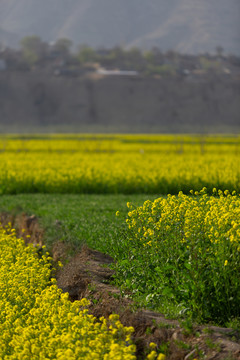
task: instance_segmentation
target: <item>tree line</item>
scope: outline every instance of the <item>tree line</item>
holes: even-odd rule
[[[87,45],[81,45],[73,51],[73,44],[71,40],[66,38],[62,38],[53,43],[44,42],[39,36],[26,36],[21,41],[21,49],[8,52],[8,59],[11,68],[11,62],[21,68],[26,69],[39,68],[43,68],[51,62],[58,60],[58,66],[62,67],[64,66],[74,70],[90,64],[98,64],[98,66],[109,69],[134,70],[144,75],[156,75],[163,76],[186,75],[192,71],[197,71],[217,73],[226,72],[226,68],[240,69],[240,57],[233,55],[225,55],[224,50],[221,46],[217,46],[214,54],[189,55],[173,51],[162,52],[161,49],[155,47],[148,51],[144,51],[138,48],[124,49],[120,45],[110,49],[102,48],[94,49]]]

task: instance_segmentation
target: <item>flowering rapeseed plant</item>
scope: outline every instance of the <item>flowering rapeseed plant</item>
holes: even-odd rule
[[[234,191],[232,194],[228,191],[223,192],[214,190],[214,195],[208,196],[205,188],[195,195],[188,196],[179,191],[178,196],[170,195],[165,198],[159,198],[152,202],[148,200],[141,206],[130,211],[126,220],[128,229],[126,249],[126,256],[132,260],[128,263],[122,254],[123,261],[119,261],[118,268],[123,275],[125,284],[149,306],[153,306],[166,313],[166,308],[172,303],[179,315],[187,312],[199,320],[207,321],[211,320],[224,324],[232,318],[240,316],[239,300],[240,296],[240,198]]]
[[[85,298],[80,301],[70,302],[67,293],[63,293],[56,285],[56,281],[50,278],[50,265],[47,253],[40,260],[37,255],[37,250],[30,244],[27,248],[22,239],[17,239],[14,230],[10,231],[0,227],[0,359],[17,359],[21,360],[54,359],[62,360],[69,359],[101,359],[105,360],[116,359],[122,359],[131,360],[135,359],[135,347],[130,340],[133,328],[124,327],[120,322],[117,315],[110,316],[109,320],[102,318],[98,322],[95,317],[89,315],[86,307],[89,303]]]

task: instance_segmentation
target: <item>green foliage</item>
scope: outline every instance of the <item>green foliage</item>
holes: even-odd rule
[[[204,57],[200,57],[199,61],[201,66],[203,70],[209,71],[213,70],[211,71],[219,71],[221,69],[221,65],[218,61],[214,60],[210,60]]]
[[[224,194],[220,191],[213,196],[209,196],[202,191],[194,197],[184,195],[181,191],[177,197],[169,195],[167,199],[159,198],[153,202],[147,201],[141,207],[135,208],[129,204],[131,210],[128,214],[127,222],[129,230],[123,242],[123,250],[117,254],[118,260],[116,267],[118,272],[117,280],[123,289],[131,290],[135,297],[145,305],[163,312],[180,316],[189,316],[200,321],[214,321],[220,324],[225,324],[232,318],[239,318],[240,283],[238,274],[240,269],[240,229],[239,216],[240,200],[237,195],[230,195],[226,190]]]
[[[61,53],[63,55],[69,55],[70,49],[73,43],[72,42],[72,41],[66,38],[59,38],[54,45],[54,49]]]
[[[37,63],[41,57],[43,53],[44,49],[44,45],[40,37],[36,36],[25,36],[21,41],[21,43],[23,54],[24,59],[30,64],[28,65],[33,65]]]
[[[79,51],[76,57],[81,64],[83,64],[89,62],[93,62],[97,61],[97,55],[95,51],[95,50],[90,47],[86,46],[82,46]]]
[[[149,75],[156,75],[167,76],[171,76],[176,75],[176,71],[174,67],[175,66],[169,65],[171,64],[157,65],[153,65],[149,64],[147,67],[146,74]]]
[[[115,248],[121,249],[121,245],[119,242],[119,238],[124,231],[122,216],[127,216],[127,209],[126,202],[131,201],[139,205],[148,199],[154,200],[158,195],[102,195],[55,194],[22,194],[13,196],[5,195],[1,195],[0,211],[8,211],[16,215],[25,211],[28,215],[34,214],[39,218],[41,225],[45,230],[45,242],[49,248],[57,239],[66,242],[74,248],[80,249],[83,244],[87,244],[90,247],[108,254],[114,256]],[[116,210],[120,210],[121,216],[116,218]]]

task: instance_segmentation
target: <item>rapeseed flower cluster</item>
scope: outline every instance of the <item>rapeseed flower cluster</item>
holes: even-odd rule
[[[132,250],[127,255],[133,259],[131,265],[137,277],[141,277],[151,290],[151,297],[148,293],[147,301],[154,302],[162,301],[165,295],[180,305],[181,311],[190,311],[197,317],[206,320],[214,320],[223,323],[232,317],[240,316],[239,300],[240,296],[240,279],[238,275],[240,270],[240,197],[234,193],[214,189],[212,196],[207,195],[207,189],[203,188],[200,192],[191,191],[192,197],[179,192],[178,196],[170,195],[157,199],[152,202],[148,200],[141,206],[137,208],[128,204],[130,210],[126,221],[129,229],[129,240],[128,247]],[[145,291],[140,281],[138,291]],[[137,281],[135,277],[131,282],[135,287]],[[134,266],[139,266],[138,271]]]
[[[68,360],[81,359],[101,359],[105,360],[112,359],[117,359],[135,360],[135,347],[130,339],[134,328],[122,326],[117,315],[111,315],[108,320],[102,317],[99,321],[87,312],[88,301],[84,298],[80,301],[70,302],[67,294],[58,289],[51,275],[49,257],[47,252],[40,260],[37,255],[37,250],[30,244],[27,248],[22,239],[17,239],[14,230],[6,230],[0,227],[0,359],[17,359],[21,360],[48,359]]]

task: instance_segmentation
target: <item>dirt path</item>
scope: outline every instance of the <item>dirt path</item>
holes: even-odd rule
[[[97,317],[103,316],[107,317],[112,313],[119,313],[121,322],[126,326],[133,326],[135,330],[134,335],[134,341],[137,346],[137,356],[139,359],[144,357],[144,352],[150,342],[154,342],[159,346],[168,348],[168,359],[181,360],[201,359],[212,360],[240,360],[240,334],[232,329],[222,328],[211,326],[195,326],[190,330],[182,327],[177,320],[168,320],[161,314],[142,309],[136,311],[132,301],[122,297],[118,288],[110,285],[110,281],[113,275],[113,271],[107,266],[114,261],[110,256],[91,249],[85,246],[78,252],[72,256],[68,255],[73,251],[68,244],[61,242],[55,242],[51,250],[54,262],[62,261],[65,265],[56,272],[57,284],[64,292],[68,292],[72,301],[85,297],[90,300],[89,312]],[[27,216],[23,214],[16,216],[6,213],[1,213],[0,220],[4,226],[10,222],[12,226],[16,228],[18,235],[23,237],[27,243],[40,244],[42,247],[44,240],[44,230],[40,227],[36,216]]]

